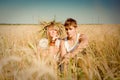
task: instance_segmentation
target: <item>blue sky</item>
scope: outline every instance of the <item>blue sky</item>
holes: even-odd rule
[[[97,23],[104,24],[120,24],[120,0],[0,0],[0,23],[8,23],[29,24],[37,24],[41,21],[50,21],[54,19],[54,15],[56,20],[57,21],[63,22],[68,18],[73,18],[77,20],[79,24],[99,24]]]

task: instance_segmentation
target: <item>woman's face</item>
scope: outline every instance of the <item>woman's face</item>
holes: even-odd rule
[[[74,37],[76,33],[76,28],[72,26],[64,28],[66,29],[67,36],[70,38]]]
[[[50,35],[50,37],[57,37],[58,35],[57,30],[52,27],[48,27],[48,35]]]

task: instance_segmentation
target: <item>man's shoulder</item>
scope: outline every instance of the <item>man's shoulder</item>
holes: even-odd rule
[[[88,38],[86,34],[80,34],[79,41],[81,42],[85,42],[83,41],[88,42]]]
[[[81,35],[80,33],[80,38],[87,38],[87,35],[82,33]]]
[[[86,34],[82,33],[79,35],[82,37],[86,36]]]

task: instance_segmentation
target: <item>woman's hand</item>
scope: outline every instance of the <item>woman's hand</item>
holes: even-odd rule
[[[50,37],[52,37],[52,41],[54,41],[54,42],[59,38],[58,35],[59,34],[54,34]]]

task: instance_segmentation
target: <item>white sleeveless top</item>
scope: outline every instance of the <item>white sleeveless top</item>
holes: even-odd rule
[[[65,38],[65,47],[68,53],[74,51],[72,50],[76,49],[77,45],[78,47],[79,42],[79,38],[80,34],[77,34],[77,36],[75,44],[74,44],[71,48],[68,42],[67,38]]]

